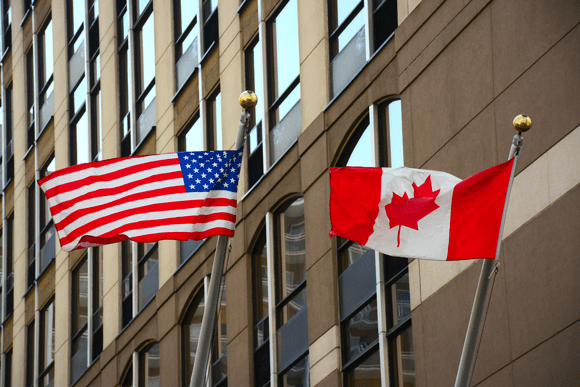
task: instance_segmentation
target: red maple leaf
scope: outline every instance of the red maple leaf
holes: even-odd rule
[[[401,226],[405,226],[418,231],[418,221],[440,207],[434,202],[441,190],[433,191],[432,188],[430,176],[428,176],[424,183],[418,187],[415,183],[412,183],[414,191],[414,198],[409,198],[406,191],[402,197],[393,192],[393,197],[391,203],[385,206],[385,210],[389,220],[390,229],[399,225],[398,238],[398,248],[400,244],[400,234]]]

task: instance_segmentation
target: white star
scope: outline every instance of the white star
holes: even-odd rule
[[[192,156],[196,155],[193,153],[195,152],[193,152],[188,153]]]
[[[207,168],[207,169],[208,172],[212,172],[212,169],[211,168]]]
[[[227,152],[225,150],[223,153],[224,156],[227,156]]]
[[[216,173],[213,175],[217,178],[220,176],[218,175],[220,174]]]
[[[217,182],[220,183],[222,181],[221,178],[218,178]]]
[[[203,185],[204,189],[208,189],[208,185]]]
[[[202,178],[206,178],[206,174],[202,174]]]
[[[242,152],[240,152],[239,151],[238,156],[241,156],[242,154]]]
[[[204,163],[200,163],[200,167],[204,167],[205,164]]]
[[[202,182],[198,179],[196,179],[196,183],[198,184]]]
[[[194,172],[197,173],[199,172],[199,169],[198,168],[194,168]]]
[[[206,152],[204,152],[204,155],[208,155],[208,153]]]
[[[198,158],[200,158],[200,159],[204,157],[201,155],[199,155]]]
[[[238,163],[237,166],[239,169],[241,167],[241,163]]]
[[[224,183],[224,187],[228,188],[226,187],[228,187],[228,183]]]
[[[190,189],[194,189],[196,187],[194,185],[190,185]]]
[[[193,178],[193,175],[192,174],[188,174],[188,178],[191,178],[189,179]]]
[[[197,163],[197,160],[193,159],[192,158],[191,162],[196,163]]]
[[[183,156],[184,161],[185,160],[188,160],[188,156]]]
[[[209,181],[209,182],[213,184],[214,183],[214,179],[210,178]]]
[[[218,165],[218,164],[214,162],[212,165],[215,167],[219,166]]]
[[[190,168],[191,166],[192,165],[188,164],[187,163],[186,168]]]
[[[229,180],[233,183],[235,183],[235,179],[233,178],[232,178]]]
[[[220,172],[224,172],[224,169],[222,168],[220,168]]]
[[[231,172],[235,172],[237,170],[235,168],[231,168]]]

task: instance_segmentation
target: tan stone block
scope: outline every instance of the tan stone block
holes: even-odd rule
[[[239,16],[237,12],[240,4],[236,1],[223,1],[219,3],[218,25],[219,23],[219,36],[220,46],[222,42],[229,42],[226,37],[227,30],[231,29],[233,24],[235,30],[236,28],[239,33]]]
[[[157,117],[161,117],[166,110],[172,106],[172,100],[176,91],[176,84],[175,63],[173,50],[167,50],[159,59],[156,65],[156,84],[160,86],[156,88],[156,105]]]
[[[66,4],[65,0],[52,0],[51,4],[52,10],[51,18],[52,16],[53,40],[53,46],[54,58],[58,60],[64,59],[66,61],[68,56],[67,53],[67,31],[66,14],[67,16],[66,8]],[[56,61],[55,63],[55,80],[57,80],[56,74],[57,70]],[[69,82],[61,82],[66,84]]]
[[[101,40],[100,45],[101,49],[105,46],[101,43],[109,40],[104,38],[107,37],[109,33],[109,28],[115,26],[117,13],[116,4],[116,0],[99,0],[99,28],[101,36]],[[115,35],[114,28],[113,29],[113,35]],[[102,33],[105,32],[105,34]]]
[[[55,113],[60,110],[64,106],[68,110],[67,102],[69,93],[68,86],[68,62],[67,55],[62,55],[56,59],[54,66],[54,101]],[[55,117],[55,122],[59,122],[56,119],[56,114]]]
[[[154,12],[155,45],[155,59],[156,63],[168,52],[173,52],[173,33],[174,29],[173,16],[173,2],[164,0],[153,0]],[[174,58],[174,54],[171,54],[172,58]],[[173,63],[175,63],[175,59],[173,59]]]
[[[328,354],[333,350],[340,347],[340,327],[335,325],[331,328],[318,339],[313,343],[309,347],[309,361],[311,366],[315,365]]]
[[[234,23],[231,28],[236,34],[226,43],[220,41],[220,45],[219,47],[220,51],[219,58],[220,63],[220,67],[225,67],[229,65],[232,61],[236,55],[241,49],[241,34],[238,33],[239,29],[237,23]],[[241,63],[237,63],[240,67],[237,68],[240,69],[241,67]],[[239,58],[241,61],[241,56]]]
[[[107,294],[122,281],[121,256],[121,244],[117,243],[103,246],[103,294]]]
[[[64,132],[68,132],[68,125],[66,125],[65,128],[57,138],[57,140],[54,145],[55,153],[55,157],[56,169],[60,169],[69,166],[70,155],[69,154],[70,150],[69,141],[69,136]],[[39,168],[40,166],[40,159],[39,161]]]
[[[446,284],[458,274],[460,266],[459,262],[436,261],[420,260],[419,263],[421,295],[422,301],[424,301]]]
[[[317,45],[306,59],[302,63],[300,67],[300,74],[301,80],[300,85],[302,125],[303,130],[309,126],[318,116],[329,102],[329,88],[327,75],[329,70],[328,51],[327,39],[324,39]]]
[[[157,153],[177,152],[177,139],[174,134],[174,129],[173,125],[174,121],[170,121],[169,126],[159,133],[156,146],[157,148]],[[171,118],[173,114],[173,109],[171,109],[165,114]],[[156,130],[159,132],[159,128]]]
[[[119,138],[120,136],[119,119],[119,81],[117,61],[115,60],[110,60],[105,66],[101,68],[101,92],[102,126],[104,131],[106,132],[112,128],[119,133]],[[104,146],[103,153],[103,157],[106,158],[104,154],[108,152],[107,147]],[[109,140],[114,142],[114,137]],[[118,139],[120,145],[120,138]]]
[[[397,0],[398,23],[398,25],[402,25],[401,24],[407,17],[409,13],[408,8],[408,0]]]
[[[105,348],[115,340],[120,331],[120,321],[121,317],[120,312],[122,307],[121,302],[121,291],[120,286],[113,286],[111,290],[103,296],[103,347]]]
[[[411,311],[421,304],[421,276],[419,264],[419,260],[415,259],[408,266],[409,276],[409,280],[411,303]]]
[[[220,59],[223,55],[236,40],[240,41],[240,30],[239,15],[234,12],[233,14],[234,18],[227,21],[228,24],[223,23],[226,28],[222,29],[222,25],[220,19],[220,28],[219,49],[219,53]],[[222,13],[220,8],[220,12],[218,16],[221,19]],[[227,63],[226,61],[221,63]]]
[[[408,0],[408,12],[409,14],[420,4],[422,0]]]
[[[25,379],[26,375],[26,367],[22,365],[26,364],[26,334],[25,329],[21,329],[18,331],[14,329],[15,334],[13,342],[12,365],[13,363],[12,372],[12,385],[17,386],[26,386],[26,381]],[[14,366],[19,365],[21,366]]]
[[[506,216],[503,237],[504,239],[514,231],[524,224],[549,205],[550,201],[549,191],[548,168],[547,156],[543,155],[518,174],[514,179]]]
[[[298,32],[299,36],[299,55],[301,64],[307,59],[325,37],[328,23],[328,3],[324,0],[298,0],[297,4],[299,28]]]
[[[71,303],[70,291],[71,273],[69,270],[65,275],[55,286],[55,324],[56,328],[55,337],[55,344],[56,348],[60,348],[69,339],[70,331]]]
[[[70,350],[70,345],[63,345],[56,347],[54,365],[55,363],[54,374],[55,372],[54,386],[69,386],[70,384],[69,377],[70,373],[70,369],[69,367],[71,355]],[[63,329],[56,324],[57,332]]]
[[[312,385],[315,386],[327,376],[340,367],[340,348],[335,348],[335,349],[314,365],[310,370],[310,380]]]
[[[178,266],[179,256],[178,257],[179,247],[179,241],[171,240],[164,240],[159,242],[158,246],[159,252],[159,288],[161,288],[169,278],[171,278]]]
[[[580,181],[580,127],[578,127],[569,134],[548,151],[547,155],[549,194],[550,203],[554,202],[572,188],[577,185]]]
[[[231,149],[235,144],[239,119],[242,110],[239,104],[239,96],[243,90],[242,75],[239,65],[242,59],[240,52],[237,52],[230,65],[224,68],[221,74],[220,79],[221,83],[220,88],[221,92],[223,143],[224,149]]]

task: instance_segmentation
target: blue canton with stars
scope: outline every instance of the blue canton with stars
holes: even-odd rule
[[[232,192],[237,192],[238,180],[241,167],[243,148],[233,151],[212,151],[190,152],[177,152],[185,184],[186,192],[208,192],[212,190],[224,190]]]

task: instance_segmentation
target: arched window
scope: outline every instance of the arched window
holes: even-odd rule
[[[139,372],[139,386],[146,387],[160,387],[160,353],[159,342],[151,344],[139,353],[139,363],[140,367]]]
[[[197,351],[202,320],[205,309],[205,288],[209,277],[206,277],[204,284],[197,293],[189,307],[182,324],[183,374],[182,377],[184,387],[189,385]],[[220,295],[220,305],[218,319],[214,328],[214,333],[212,341],[211,358],[212,364],[209,385],[222,387],[227,385],[227,355],[226,302],[225,279],[222,280]]]
[[[360,385],[381,386],[381,358],[388,359],[391,386],[415,386],[408,268],[407,259],[385,256],[349,240],[338,238],[338,255],[341,333],[344,386],[355,386]],[[404,165],[401,105],[400,99],[391,99],[379,105],[374,105],[369,108],[368,114],[361,120],[338,160],[338,166],[397,167]],[[378,282],[385,288],[384,297],[376,292]],[[382,330],[379,315],[387,322]]]
[[[252,261],[254,345],[254,379],[256,387],[270,386],[271,377],[278,378],[277,386],[309,386],[308,328],[307,305],[306,260],[304,201],[302,195],[289,200],[275,213],[269,212],[266,217],[266,225],[260,234],[252,253]],[[275,357],[269,357],[272,349]],[[272,371],[278,375],[273,377]]]

